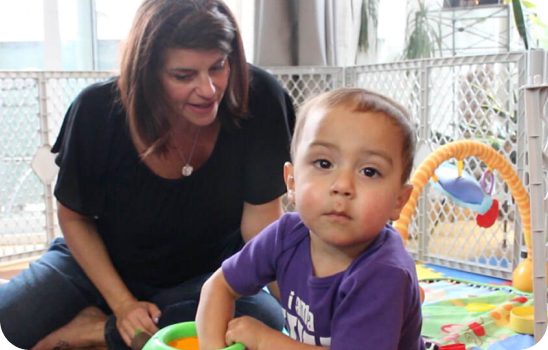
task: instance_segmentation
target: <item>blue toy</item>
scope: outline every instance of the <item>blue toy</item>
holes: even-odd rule
[[[462,161],[458,161],[456,165],[447,161],[439,165],[434,172],[435,176],[432,179],[433,186],[457,204],[470,209],[478,213],[476,220],[477,224],[482,227],[491,227],[496,220],[498,215],[498,201],[491,196],[494,186],[494,178],[493,173],[489,170],[484,172],[479,182],[469,174],[463,171]]]

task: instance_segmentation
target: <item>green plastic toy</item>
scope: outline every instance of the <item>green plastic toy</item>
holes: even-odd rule
[[[195,322],[181,322],[162,328],[151,337],[146,343],[142,350],[167,350],[182,349],[178,347],[169,346],[169,343],[185,338],[194,338],[197,336]],[[240,343],[235,343],[223,349],[224,350],[245,350],[245,346]],[[184,350],[198,350],[197,341],[187,342],[186,348],[182,348]]]

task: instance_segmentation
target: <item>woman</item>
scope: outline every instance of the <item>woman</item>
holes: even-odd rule
[[[201,285],[220,263],[281,214],[280,196],[285,192],[282,174],[283,163],[289,159],[288,146],[295,115],[288,96],[274,79],[262,70],[246,64],[240,34],[232,14],[222,0],[145,0],[139,9],[123,53],[119,77],[88,87],[73,102],[69,108],[53,151],[60,169],[55,189],[59,221],[64,238],[55,240],[49,250],[27,270],[0,288],[0,323],[7,338],[16,346],[36,349],[69,348],[107,344],[110,349],[126,349],[140,332],[152,333],[165,325],[194,318]],[[237,313],[251,315],[279,330],[284,324],[279,304],[269,294],[262,292],[242,301],[237,308]]]

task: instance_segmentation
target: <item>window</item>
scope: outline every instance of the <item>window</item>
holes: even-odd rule
[[[44,15],[43,1],[39,0],[22,0],[18,1],[8,1],[0,2],[0,69],[20,69],[35,70],[44,68],[42,57],[44,56],[44,33],[43,29],[44,25],[43,19]]]
[[[109,0],[18,0],[18,1],[0,1],[0,70],[115,70],[118,65],[120,44],[126,36],[137,8],[142,0],[113,1]],[[252,62],[254,1],[245,0],[226,0],[227,5],[232,9],[241,28],[248,59]]]
[[[96,26],[96,69],[101,70],[115,70],[118,66],[120,54],[120,45],[127,35],[137,9],[142,1],[138,0],[112,1],[114,0],[95,0]]]

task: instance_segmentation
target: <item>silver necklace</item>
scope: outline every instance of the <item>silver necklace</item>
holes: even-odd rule
[[[192,145],[188,159],[184,156],[182,150],[178,147],[177,146],[177,151],[180,157],[184,164],[181,169],[181,174],[186,177],[190,176],[193,172],[194,168],[191,164],[192,159],[199,135],[201,130],[201,128],[199,128],[194,137]]]

